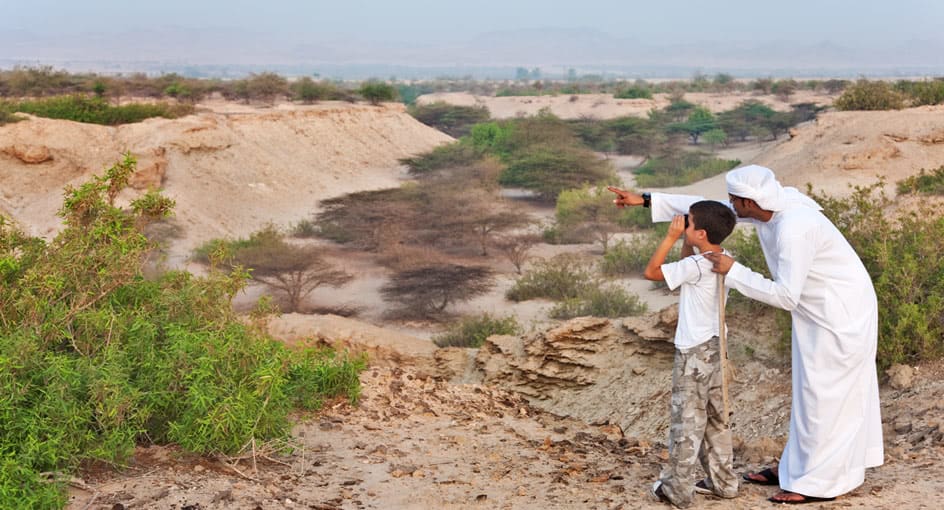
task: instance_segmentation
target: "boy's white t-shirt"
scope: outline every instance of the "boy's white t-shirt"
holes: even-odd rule
[[[712,272],[713,264],[699,253],[674,262],[661,265],[665,281],[669,289],[673,290],[681,286],[679,306],[679,316],[674,343],[678,349],[687,349],[699,345],[719,334],[718,292],[717,288],[718,278],[716,273]],[[725,299],[727,299],[727,289],[725,289]]]

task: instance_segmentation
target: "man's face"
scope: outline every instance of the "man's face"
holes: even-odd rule
[[[732,206],[738,217],[744,218],[748,217],[748,213],[747,206],[745,198],[739,197],[729,194],[729,201]]]

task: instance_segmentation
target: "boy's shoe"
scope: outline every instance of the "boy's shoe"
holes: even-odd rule
[[[731,499],[737,497],[737,494],[731,495],[725,495],[719,494],[715,492],[709,479],[705,478],[696,482],[695,487],[695,492],[699,494],[721,498],[726,499]]]
[[[671,503],[668,498],[665,494],[663,490],[663,484],[661,480],[657,480],[651,487],[649,493],[656,499],[663,502]]]
[[[714,495],[713,491],[709,484],[710,483],[707,478],[699,481],[695,483],[695,492],[699,494],[706,495]]]

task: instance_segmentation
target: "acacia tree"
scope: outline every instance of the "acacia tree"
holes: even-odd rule
[[[431,264],[397,272],[391,278],[379,291],[385,300],[398,303],[402,306],[393,313],[403,317],[426,318],[440,318],[448,306],[453,303],[467,300],[487,292],[493,286],[491,270],[480,266],[465,266],[454,264]]]
[[[233,263],[249,268],[251,278],[287,295],[289,312],[298,311],[302,300],[318,287],[323,286],[338,287],[353,279],[352,275],[336,268],[321,257],[320,248],[309,245],[297,245],[286,242],[283,236],[272,227],[267,228],[253,235],[245,247],[238,248],[233,255]]]
[[[561,229],[572,233],[588,235],[601,244],[604,255],[607,251],[610,241],[615,233],[625,229],[621,227],[621,218],[626,215],[626,211],[613,207],[611,195],[603,186],[592,187],[586,186],[582,188],[564,191],[559,196],[556,209],[556,222]]]

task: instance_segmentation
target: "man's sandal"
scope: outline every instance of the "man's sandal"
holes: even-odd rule
[[[787,491],[783,491],[769,498],[768,501],[781,504],[804,504],[818,502],[826,502],[835,500],[836,497],[826,498],[807,496],[797,493]]]
[[[779,478],[777,473],[770,468],[766,468],[761,471],[752,473],[746,473],[742,475],[743,480],[749,483],[768,486],[779,486]]]

